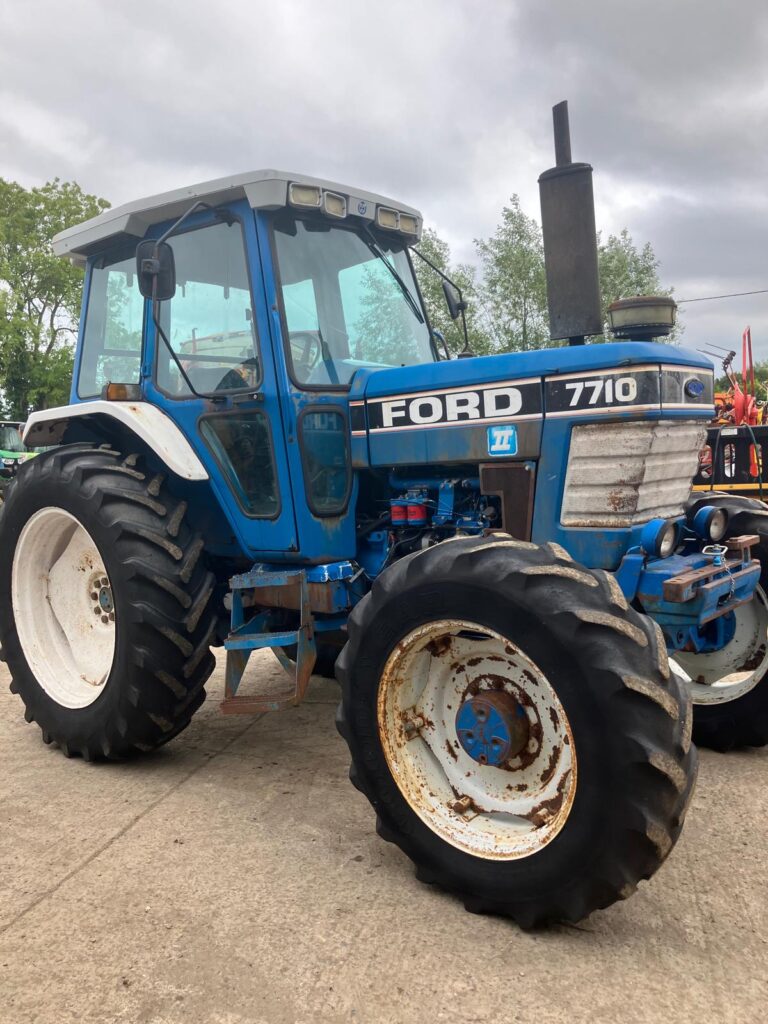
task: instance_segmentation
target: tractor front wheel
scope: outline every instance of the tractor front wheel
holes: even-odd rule
[[[38,722],[45,741],[57,743],[67,756],[78,754],[87,759],[120,758],[158,747],[181,732],[205,698],[204,685],[215,663],[209,649],[215,635],[214,576],[203,566],[203,540],[193,534],[185,520],[186,503],[171,496],[163,475],[150,473],[136,456],[125,457],[112,449],[75,445],[58,448],[27,463],[9,489],[0,516],[0,544],[7,555],[0,564],[0,643],[12,677],[11,688],[24,701],[26,720]]]
[[[768,508],[762,501],[714,492],[696,498],[691,507],[694,511],[706,505],[721,506],[729,511],[728,537],[751,534],[760,538],[752,553],[761,563],[760,583],[751,601],[732,611],[732,639],[719,651],[701,654],[678,652],[671,656],[673,667],[688,687],[693,701],[693,736],[696,744],[721,751],[768,744]]]
[[[577,566],[556,544],[541,547],[498,536],[446,542],[398,561],[380,577],[349,619],[349,640],[336,665],[343,692],[338,724],[352,755],[351,779],[377,810],[379,835],[399,846],[416,864],[418,878],[458,894],[470,910],[508,915],[526,927],[558,920],[576,921],[628,894],[656,871],[678,838],[695,777],[696,753],[690,742],[690,701],[669,670],[663,641],[653,621],[630,610],[611,575]]]

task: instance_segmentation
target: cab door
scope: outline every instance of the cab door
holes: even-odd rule
[[[296,524],[272,344],[260,272],[253,211],[244,200],[192,217],[180,232],[167,239],[175,254],[176,295],[161,304],[160,323],[168,343],[156,331],[150,316],[147,331],[147,362],[142,373],[146,398],[163,409],[182,429],[208,470],[214,492],[243,550],[254,558],[289,559],[298,546]],[[160,236],[167,225],[152,233]]]

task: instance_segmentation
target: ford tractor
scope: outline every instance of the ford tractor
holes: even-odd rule
[[[423,222],[418,210],[379,195],[302,175],[266,170],[199,184],[118,207],[56,236],[55,251],[85,269],[85,285],[70,404],[30,415],[24,436],[30,445],[53,447],[20,468],[0,517],[0,640],[15,691],[46,742],[86,759],[125,759],[173,740],[201,706],[218,644],[226,655],[224,712],[252,714],[291,708],[303,699],[313,671],[336,675],[342,688],[337,725],[351,752],[351,780],[375,809],[378,832],[416,862],[418,878],[457,894],[471,911],[506,914],[525,926],[579,918],[628,895],[661,865],[679,836],[695,777],[690,692],[700,738],[718,743],[764,742],[766,729],[766,609],[752,529],[705,496],[690,505],[690,487],[713,404],[713,367],[699,355],[647,339],[663,335],[668,299],[619,304],[612,311],[618,342],[581,344],[601,331],[590,166],[571,162],[563,107],[558,109],[558,164],[540,177],[552,337],[572,343],[539,351],[450,359],[430,325],[413,267]],[[252,653],[270,647],[287,669],[285,694],[259,685],[258,672],[245,672]],[[463,299],[446,280],[449,307],[461,320]]]

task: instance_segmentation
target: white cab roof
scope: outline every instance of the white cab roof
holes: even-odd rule
[[[417,239],[421,235],[422,219],[419,211],[389,198],[321,179],[275,170],[261,170],[208,181],[130,202],[110,209],[96,217],[56,235],[53,240],[54,253],[67,257],[75,264],[83,266],[87,257],[118,242],[142,239],[151,226],[180,217],[194,202],[202,200],[214,206],[245,198],[253,209],[274,210],[288,205],[288,188],[291,183],[314,186],[347,198],[347,218],[369,223],[374,221],[377,207],[382,206],[417,218]]]

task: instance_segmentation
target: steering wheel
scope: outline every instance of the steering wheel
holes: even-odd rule
[[[318,335],[312,331],[289,332],[289,340],[294,368],[303,370],[305,378],[322,358],[322,349]]]

